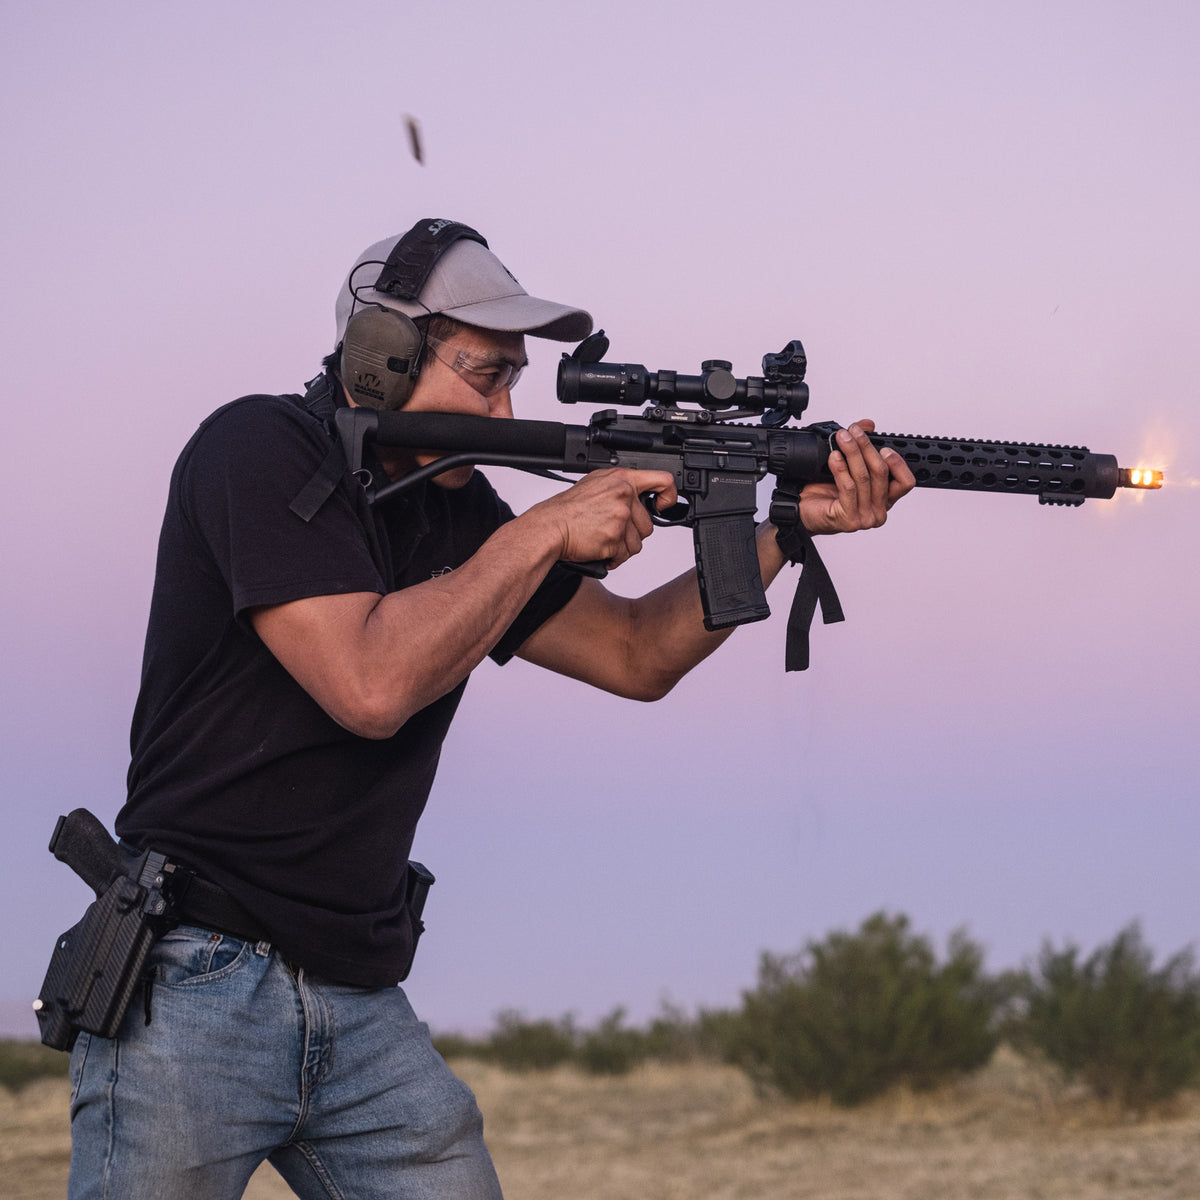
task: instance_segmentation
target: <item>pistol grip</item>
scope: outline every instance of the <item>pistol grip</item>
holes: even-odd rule
[[[123,873],[123,856],[117,843],[99,820],[87,809],[77,808],[64,817],[60,815],[50,842],[49,849],[56,859],[68,865],[98,894],[104,891],[115,877]]]

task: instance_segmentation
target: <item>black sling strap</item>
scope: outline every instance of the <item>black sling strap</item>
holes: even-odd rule
[[[330,439],[330,446],[317,470],[289,505],[289,509],[307,523],[311,521],[334,493],[348,472],[358,476],[362,463],[362,442],[352,449],[355,459],[352,466],[348,459],[345,446],[337,433],[335,415],[339,407],[336,397],[337,377],[327,372],[308,381],[304,397],[292,396],[294,402],[321,423]],[[373,518],[367,490],[369,476],[365,485],[355,488],[357,513],[364,532],[372,559],[385,581],[393,578],[392,554],[386,539],[381,537]]]
[[[843,621],[845,617],[831,577],[817,550],[810,534],[799,519],[799,486],[781,484],[773,492],[769,518],[777,527],[776,541],[788,562],[803,565],[787,622],[785,649],[785,671],[802,671],[809,667],[809,634],[816,607],[820,605],[823,623],[827,624]]]
[[[300,404],[324,425],[332,440],[330,448],[317,471],[291,502],[288,508],[306,522],[310,522],[333,493],[349,466],[340,439],[335,436],[334,415],[337,407],[328,373],[322,373],[309,382]]]

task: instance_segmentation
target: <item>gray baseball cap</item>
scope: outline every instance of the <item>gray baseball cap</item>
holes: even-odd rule
[[[386,262],[403,235],[396,235],[373,244],[359,256],[342,285],[336,302],[337,342],[342,343],[351,311],[366,304],[380,305],[414,318],[440,313],[467,324],[489,330],[526,333],[533,336],[567,342],[584,340],[593,330],[592,316],[584,310],[530,296],[491,251],[480,242],[464,238],[453,243],[440,257],[416,301],[406,301],[374,287]]]

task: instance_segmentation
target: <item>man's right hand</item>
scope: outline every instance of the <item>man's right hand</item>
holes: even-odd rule
[[[547,521],[556,526],[561,543],[560,560],[570,562],[603,562],[612,570],[639,552],[645,539],[654,529],[643,499],[644,495],[655,494],[655,506],[661,510],[677,502],[677,495],[672,476],[668,472],[632,470],[618,468],[592,472],[568,489],[532,507],[519,521]]]

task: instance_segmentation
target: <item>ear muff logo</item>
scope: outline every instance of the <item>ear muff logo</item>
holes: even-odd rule
[[[352,389],[356,398],[361,401],[368,399],[381,402],[385,399],[385,395],[380,378],[372,372],[360,372],[353,378]]]

